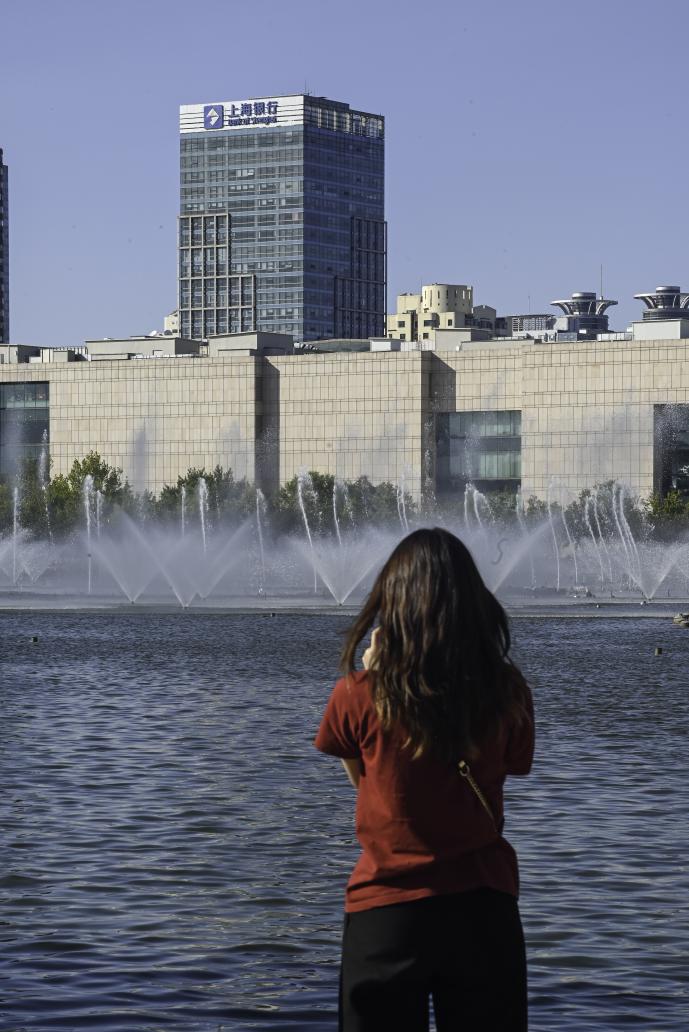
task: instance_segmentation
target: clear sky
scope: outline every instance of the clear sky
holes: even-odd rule
[[[386,115],[386,212],[389,225],[389,297],[433,280],[473,284],[476,303],[492,304],[502,313],[549,310],[549,302],[578,290],[600,290],[600,264],[604,267],[604,294],[619,300],[610,325],[620,329],[644,310],[632,295],[667,282],[689,289],[686,237],[689,136],[685,120],[689,47],[688,0],[521,0],[419,1],[232,0],[2,0],[0,7],[0,143],[10,170],[11,333],[14,343],[79,344],[86,338],[151,332],[176,305],[176,218],[178,211],[178,105],[307,91]]]

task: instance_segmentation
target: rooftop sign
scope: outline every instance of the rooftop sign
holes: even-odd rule
[[[185,105],[180,108],[180,133],[225,130],[239,128],[278,125],[301,125],[304,121],[304,96],[277,97],[235,101],[225,101],[211,104]]]

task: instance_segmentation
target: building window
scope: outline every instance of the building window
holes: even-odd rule
[[[481,489],[490,491],[503,490],[516,491],[521,482],[521,411],[478,411],[474,412],[441,413],[436,416],[436,462],[437,476],[436,491],[441,492],[463,491],[469,482]]]
[[[47,444],[49,437],[49,383],[31,383],[10,383],[0,384],[0,476],[7,477],[14,475],[26,460],[38,460],[42,449]]]
[[[689,498],[689,405],[654,405],[654,490],[663,496],[672,491],[679,491],[683,497]]]

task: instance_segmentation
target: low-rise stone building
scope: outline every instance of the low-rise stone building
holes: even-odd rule
[[[118,342],[90,342],[75,350],[0,346],[0,472],[10,473],[18,457],[37,453],[46,434],[54,474],[63,472],[92,449],[123,470],[136,489],[158,490],[191,467],[229,467],[270,491],[305,468],[353,479],[365,474],[374,482],[401,482],[415,496],[462,491],[468,480],[484,491],[504,489],[544,498],[552,481],[573,493],[615,477],[639,495],[689,484],[689,320],[635,322],[631,334],[609,334],[587,341],[516,339],[472,340],[467,332],[446,348],[379,340],[367,351],[293,353],[287,338],[247,334],[201,342],[161,336]]]

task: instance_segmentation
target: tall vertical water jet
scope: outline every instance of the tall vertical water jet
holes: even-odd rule
[[[337,499],[339,483],[335,478],[333,486],[332,498],[333,518],[336,534],[340,547],[342,547],[342,539],[340,529],[337,505]]]
[[[41,488],[44,488],[47,483],[48,463],[48,438],[47,429],[44,429],[42,434],[41,443],[41,449],[38,462],[38,477]]]
[[[586,496],[584,500],[584,517],[587,528],[593,544],[595,553],[599,562],[601,586],[603,586],[605,579],[605,575],[601,553],[592,526],[589,511],[593,504],[591,496]]]
[[[267,505],[263,492],[258,488],[256,490],[256,511],[257,529],[259,542],[261,570],[259,588],[259,594],[264,594],[266,577],[265,572],[265,558],[262,520],[265,516]]]
[[[519,487],[516,494],[515,505],[517,520],[524,540],[528,541],[529,534],[526,526],[525,509],[521,487]],[[533,555],[530,548],[528,553],[531,575],[531,587],[535,589],[536,583],[535,569]]]
[[[47,533],[49,542],[52,544],[53,540],[48,499],[48,471],[49,467],[48,454],[48,431],[44,428],[42,436],[42,441],[38,464],[38,478],[43,497]]]
[[[481,506],[484,510],[484,515],[487,515],[491,523],[495,523],[495,518],[489,501],[486,495],[481,492],[473,485],[469,485],[472,495],[474,513],[479,530],[485,533],[486,529],[485,523],[481,516]]]
[[[198,482],[197,490],[198,494],[198,501],[200,520],[203,552],[206,554],[207,548],[207,532],[208,496],[208,488],[205,478],[201,477]]]
[[[613,578],[612,564],[609,550],[602,531],[600,522],[598,506],[598,491],[595,486],[592,491],[593,509],[594,518],[600,543],[605,553],[608,569],[609,581],[612,588]]]
[[[641,562],[637,546],[627,519],[624,509],[625,487],[621,484],[619,490],[619,502],[620,518],[630,546],[630,550],[635,562],[636,572],[635,579],[643,592]]]
[[[574,581],[575,585],[579,583],[578,574],[578,568],[576,554],[576,547],[567,522],[564,505],[561,500],[561,516],[568,542],[572,554],[574,569]]]
[[[95,493],[95,507],[96,529],[96,536],[99,540],[101,536],[101,531],[103,507],[103,494],[101,490],[97,490]]]
[[[618,493],[616,483],[612,490],[612,506],[613,514],[617,529],[622,542],[626,560],[627,570],[628,586],[631,587],[631,580],[633,579],[631,558],[626,538],[618,512],[616,501]]]
[[[297,493],[298,501],[302,516],[311,553],[314,578],[314,595],[318,590],[318,579],[314,547],[304,501],[304,491],[306,487],[312,496],[316,496],[311,478],[304,470],[298,474],[297,481]]]
[[[552,512],[552,490],[553,484],[551,480],[548,486],[546,496],[548,517],[551,531],[556,562],[557,578],[556,588],[559,593],[560,588],[560,564],[559,547],[556,534]]]
[[[464,526],[465,532],[469,532],[469,482],[465,486],[463,497],[463,508]]]
[[[352,530],[356,527],[354,512],[346,481],[340,481],[340,485],[343,503],[344,511],[350,523]]]
[[[406,511],[405,486],[405,475],[402,471],[397,487],[397,503],[398,515],[403,532],[409,532],[409,526]]]
[[[12,583],[16,587],[18,578],[18,540],[20,523],[19,518],[19,487],[15,486],[13,492],[13,524],[12,547]]]
[[[181,536],[184,537],[186,532],[186,486],[182,485],[181,490]]]
[[[93,475],[88,474],[84,479],[82,491],[85,515],[87,543],[88,583],[88,594],[91,595],[92,589],[92,557],[91,540],[92,518]]]
[[[480,513],[478,498],[479,494],[478,490],[472,485],[471,487],[473,507],[474,514],[478,527],[479,531],[484,531],[484,528]]]

